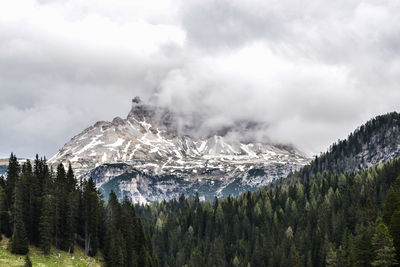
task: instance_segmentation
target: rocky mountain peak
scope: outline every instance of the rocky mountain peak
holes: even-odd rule
[[[161,127],[176,131],[177,127],[178,128],[176,115],[172,111],[165,107],[160,107],[150,103],[146,103],[141,100],[137,95],[132,101],[132,107],[127,117],[127,120],[143,122],[151,124],[154,127]]]
[[[49,164],[70,163],[79,177],[92,177],[100,188],[110,183],[117,183],[119,190],[112,188],[118,193],[122,187],[133,201],[167,199],[175,196],[192,187],[203,186],[207,193],[207,198],[212,198],[216,195],[220,195],[237,193],[264,185],[274,179],[282,177],[293,171],[297,170],[309,162],[308,158],[298,151],[288,147],[275,145],[270,143],[253,141],[243,142],[243,137],[246,130],[255,128],[257,124],[244,122],[235,127],[205,135],[187,134],[195,132],[196,128],[185,129],[185,116],[179,116],[167,108],[144,102],[137,96],[132,101],[132,107],[126,119],[115,117],[112,122],[100,121],[74,137],[49,160]],[[151,188],[147,188],[147,192],[137,192],[151,184]],[[115,177],[123,175],[122,181]],[[176,188],[171,188],[174,183]],[[201,127],[200,123],[195,127]]]

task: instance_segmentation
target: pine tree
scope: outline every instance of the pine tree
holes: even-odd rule
[[[355,261],[356,265],[362,267],[366,266],[365,267],[369,266],[373,259],[373,249],[371,241],[371,235],[368,230],[364,227],[362,227],[359,234],[356,236],[355,241]]]
[[[40,247],[45,255],[49,254],[50,251],[53,238],[53,215],[54,215],[52,206],[53,198],[50,194],[48,194],[43,197],[42,206],[42,210],[40,219],[39,228],[40,244],[39,242]]]
[[[383,220],[387,226],[390,224],[391,217],[395,210],[396,211],[400,206],[400,177],[395,180],[395,181],[391,186],[387,195],[387,196],[384,209]]]
[[[196,248],[192,251],[189,262],[189,267],[203,267],[205,265],[204,260],[204,258],[200,250]],[[238,263],[237,264],[238,266]]]
[[[5,232],[5,227],[8,222],[6,215],[7,213],[7,197],[3,188],[3,187],[0,186],[0,242],[2,237],[1,234]]]
[[[22,166],[22,173],[20,179],[20,185],[22,205],[23,209],[21,211],[23,220],[30,243],[34,244],[38,244],[39,237],[37,232],[39,222],[40,212],[40,187],[36,176],[32,171],[32,165],[28,159]]]
[[[390,223],[390,232],[393,238],[394,243],[394,247],[396,248],[397,259],[399,262],[400,258],[400,207],[399,209],[395,211],[392,215]]]
[[[77,210],[78,206],[78,198],[79,196],[76,190],[76,180],[71,167],[70,163],[66,177],[66,193],[67,197],[65,206],[66,208],[65,217],[66,215],[65,222],[65,231],[64,235],[65,237],[63,247],[70,253],[74,251],[75,236],[77,216],[78,212]]]
[[[66,210],[66,206],[65,204],[67,199],[66,190],[66,175],[64,167],[61,162],[57,167],[57,172],[55,180],[54,204],[55,208],[54,221],[54,240],[56,248],[62,248],[64,241],[64,237],[66,220],[66,216],[65,214]]]
[[[393,240],[386,225],[380,220],[378,220],[377,225],[375,229],[375,233],[372,238],[372,244],[374,248],[375,254],[375,258],[371,265],[375,266],[384,267],[388,267],[396,265],[397,263],[395,256],[395,249],[393,245]]]
[[[11,155],[9,159],[9,163],[7,173],[6,187],[5,188],[7,199],[7,203],[8,207],[12,208],[13,199],[15,187],[16,183],[19,178],[19,174],[20,168],[17,158],[12,152]]]
[[[13,209],[13,231],[11,243],[11,252],[15,254],[26,254],[28,251],[28,246],[29,244],[24,223],[22,217],[22,210],[23,208],[22,203],[22,199],[19,180],[17,180],[15,185]]]
[[[99,217],[98,219],[99,213],[99,197],[94,183],[91,178],[84,184],[83,198],[84,212],[85,210],[84,217],[84,228],[85,250],[85,256],[89,255],[93,256],[96,255],[98,247],[98,235]]]

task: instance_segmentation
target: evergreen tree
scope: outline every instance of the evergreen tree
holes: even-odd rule
[[[48,194],[43,197],[42,208],[42,209],[39,226],[40,243],[40,247],[45,255],[49,254],[51,247],[53,238],[53,215],[54,215],[52,207],[53,197],[49,194]]]
[[[19,180],[17,180],[15,185],[13,209],[13,232],[11,242],[11,252],[17,254],[26,254],[28,251],[29,242],[27,237],[26,230],[22,217],[22,211],[24,207],[22,205],[22,193],[20,189],[21,184]]]
[[[12,208],[13,199],[16,182],[18,181],[19,177],[19,173],[20,169],[18,161],[16,156],[12,153],[9,159],[9,163],[7,171],[7,177],[5,190],[7,198],[7,203],[8,207]]]
[[[7,228],[6,228],[8,224],[8,217],[6,216],[8,212],[7,211],[7,197],[3,188],[4,187],[0,187],[0,242],[2,237],[1,234],[5,232]]]
[[[391,217],[394,212],[400,207],[400,178],[399,176],[391,186],[387,195],[387,196],[384,209],[383,219],[385,223],[385,224],[389,225],[390,223]]]
[[[85,183],[83,193],[84,217],[84,228],[85,250],[85,256],[89,255],[93,256],[96,255],[98,247],[98,235],[97,237],[99,222],[99,197],[94,183],[91,178]]]
[[[49,168],[45,159],[41,159],[36,155],[33,168],[29,160],[24,163],[20,172],[17,158],[12,154],[10,158],[10,166],[8,173],[11,178],[7,181],[0,179],[0,233],[9,231],[11,236],[10,248],[12,253],[19,254],[27,254],[30,243],[39,246],[45,254],[49,254],[53,242],[56,247],[73,253],[75,242],[84,246],[86,255],[94,256],[100,248],[108,266],[119,266],[123,267],[138,266],[159,266],[157,258],[153,253],[151,243],[145,237],[140,219],[136,217],[134,205],[126,199],[120,205],[114,192],[110,196],[110,200],[106,208],[92,179],[82,182],[78,187],[71,165],[66,173],[63,164],[58,164],[56,176]],[[30,258],[26,257],[26,266],[31,266]],[[8,197],[6,191],[9,191],[12,197]]]
[[[66,175],[64,167],[61,162],[57,167],[57,172],[55,180],[54,197],[54,204],[55,208],[54,219],[54,240],[56,248],[63,248],[62,246],[64,242],[65,237],[64,236],[65,232],[66,220],[66,203],[67,199],[66,188]]]
[[[204,259],[203,255],[202,254],[198,249],[194,249],[192,253],[191,254],[189,262],[189,267],[201,267],[205,266]]]
[[[359,234],[356,236],[355,241],[355,262],[357,266],[364,267],[370,266],[370,264],[373,260],[373,255],[374,257],[373,250],[371,239],[372,237],[368,230],[364,227],[362,227]]]
[[[78,211],[77,212],[78,206],[78,199],[79,195],[76,189],[76,180],[72,170],[71,164],[70,163],[66,177],[66,195],[67,197],[65,205],[66,209],[65,214],[65,237],[63,247],[70,253],[74,251],[75,235],[76,227],[76,223]]]
[[[395,211],[392,215],[390,223],[390,232],[393,238],[394,244],[395,249],[396,247],[397,260],[399,263],[400,259],[400,207],[399,209]]]
[[[26,232],[28,236],[30,243],[34,244],[38,244],[39,238],[37,229],[38,229],[39,220],[40,216],[40,201],[41,195],[40,189],[36,175],[33,174],[31,162],[28,160],[22,165],[22,172],[19,183],[20,185],[21,197],[22,205],[23,209],[21,209],[23,221],[26,228]]]
[[[396,265],[397,263],[395,256],[395,249],[393,245],[393,240],[386,225],[380,220],[378,220],[377,225],[375,229],[375,233],[372,238],[372,244],[374,248],[375,252],[375,258],[371,265],[375,266],[384,267],[388,267]]]

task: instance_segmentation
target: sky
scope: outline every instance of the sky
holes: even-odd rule
[[[112,120],[115,116],[126,117],[130,109],[132,98],[137,95],[146,101],[150,99],[181,113],[201,113],[205,118],[204,129],[231,124],[243,120],[252,120],[266,125],[261,136],[271,142],[292,144],[311,155],[325,151],[333,141],[344,138],[358,126],[377,115],[400,110],[400,4],[398,0],[361,1],[349,0],[324,1],[266,0],[120,0],[116,1],[102,0],[14,0],[0,2],[0,157],[8,157],[12,151],[20,157],[32,157],[37,153],[50,157],[74,136],[99,120]]]

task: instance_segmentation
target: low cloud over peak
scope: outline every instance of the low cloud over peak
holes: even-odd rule
[[[139,94],[144,101],[154,97],[158,103],[181,113],[199,113],[205,118],[204,129],[223,126],[235,121],[256,121],[268,126],[265,137],[276,142],[292,143],[312,154],[324,150],[334,141],[344,136],[374,115],[400,109],[400,36],[400,4],[396,1],[312,1],[302,2],[285,0],[281,1],[148,1],[47,1],[19,0],[0,4],[0,144],[0,157],[6,157],[12,150],[19,156],[32,157],[36,152],[50,156],[70,138],[97,120],[110,120],[116,116],[124,117],[129,110],[132,98]]]

